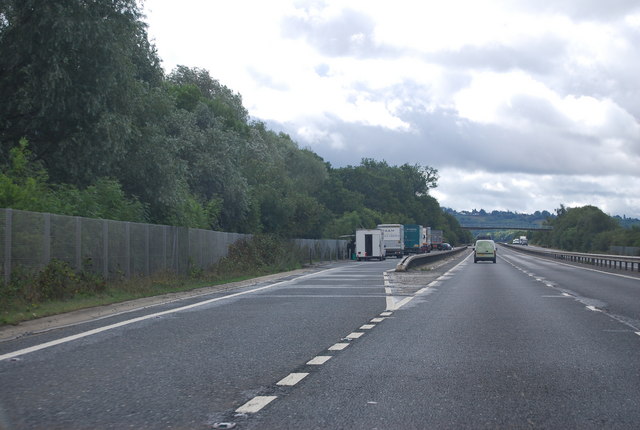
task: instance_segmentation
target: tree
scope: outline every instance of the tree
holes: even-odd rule
[[[132,126],[131,116],[139,98],[149,87],[161,85],[162,73],[155,49],[148,43],[145,24],[140,20],[141,12],[135,0],[4,0],[0,5],[1,24],[0,29],[0,140],[4,155],[22,137],[28,138],[35,158],[43,162],[52,180],[83,185],[90,184],[95,177],[109,175],[113,166],[123,159],[136,131]]]

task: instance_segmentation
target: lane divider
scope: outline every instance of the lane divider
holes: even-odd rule
[[[403,300],[396,302],[393,300],[390,280],[387,272],[383,273],[385,291],[387,294],[387,309],[378,316],[371,319],[369,323],[361,326],[360,330],[370,331],[383,321],[393,316],[394,311],[403,306],[416,296],[423,293],[430,288],[439,285],[444,281],[451,278],[453,273],[455,273],[469,257],[468,257],[445,273],[411,296],[403,298]],[[258,412],[273,401],[279,396],[257,396],[235,410],[236,413],[235,418],[243,417],[247,414],[253,414]],[[344,342],[339,342],[329,347],[327,350],[333,352],[343,351],[354,341],[365,335],[364,331],[362,332],[352,332],[342,339]],[[308,376],[310,372],[302,372],[298,373],[292,373],[275,384],[280,387],[293,386]],[[315,357],[306,363],[306,365],[321,366],[330,360],[335,355],[321,355]]]
[[[561,292],[563,296],[573,298],[574,300],[583,304],[587,310],[594,312],[598,312],[626,326],[631,328],[634,333],[640,335],[637,327],[630,323],[624,318],[611,314],[604,310],[592,305],[585,305],[585,299],[563,291],[557,284],[547,280],[543,277],[537,276],[516,264],[509,259],[503,256],[499,256],[514,268],[531,277],[537,282],[544,284],[545,286]],[[559,263],[571,267],[576,267],[567,264]],[[601,271],[594,270],[593,271],[599,272]],[[601,272],[604,273],[610,274],[607,272]],[[591,268],[586,270],[592,270]]]

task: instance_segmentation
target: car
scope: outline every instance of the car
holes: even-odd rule
[[[451,245],[448,243],[444,243],[440,245],[440,249],[443,250],[451,250],[453,249]]]
[[[520,244],[520,239],[516,238],[514,240],[513,238],[512,244],[517,245],[515,244]]]
[[[477,263],[479,261],[492,261],[495,265],[496,261],[496,243],[492,240],[477,240],[474,247],[474,263]]]

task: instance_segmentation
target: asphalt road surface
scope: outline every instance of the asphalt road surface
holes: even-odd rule
[[[175,302],[0,343],[0,428],[13,429],[209,429],[213,428],[264,429],[348,428],[352,429],[429,428],[638,428],[640,424],[640,281],[637,277],[609,274],[548,261],[500,248],[498,262],[474,264],[469,252],[429,270],[401,273],[391,271],[398,261],[337,263],[305,275]]]

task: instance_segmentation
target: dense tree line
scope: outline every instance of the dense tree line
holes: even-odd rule
[[[264,123],[251,120],[239,94],[212,78],[207,70],[180,66],[166,76],[154,47],[149,42],[140,6],[136,0],[0,0],[0,167],[0,206],[20,209],[178,225],[248,233],[269,232],[291,237],[334,237],[351,234],[356,227],[371,227],[380,222],[417,223],[443,229],[449,241],[459,243],[470,239],[451,214],[443,213],[437,201],[427,193],[437,185],[437,171],[431,167],[416,165],[389,166],[386,162],[364,159],[360,165],[336,169],[308,149],[301,148],[288,135],[267,129]]]
[[[556,217],[548,219],[547,224],[554,228],[546,232],[536,232],[533,237],[536,244],[564,250],[582,252],[609,252],[611,246],[617,246],[640,247],[640,226],[635,225],[629,228],[622,227],[616,218],[609,216],[596,207],[590,206],[567,208],[563,204],[556,212]]]

